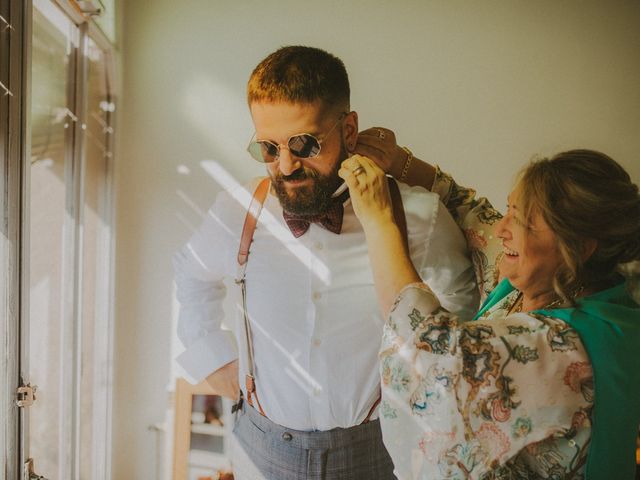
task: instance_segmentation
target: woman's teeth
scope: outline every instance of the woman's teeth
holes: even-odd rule
[[[513,256],[518,256],[518,254],[516,251],[512,250],[505,246],[503,246],[503,249],[506,255]]]

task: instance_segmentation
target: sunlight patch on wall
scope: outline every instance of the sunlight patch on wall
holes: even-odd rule
[[[243,99],[230,89],[203,76],[198,76],[185,83],[182,106],[184,116],[222,158],[237,159],[240,153],[244,153],[244,142],[248,143],[252,132],[246,131],[246,141],[243,135],[238,134],[239,127],[244,131],[247,123],[241,119],[247,111],[247,107]],[[246,153],[243,158],[249,158]]]

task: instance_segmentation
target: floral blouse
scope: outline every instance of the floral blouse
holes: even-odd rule
[[[424,284],[406,286],[397,298],[384,331],[381,352],[382,399],[380,415],[385,444],[394,462],[396,475],[401,479],[582,479],[591,431],[591,415],[593,404],[593,381],[589,358],[576,332],[561,320],[528,313],[508,313],[519,292],[514,291],[490,309],[478,321],[464,322],[443,309],[431,312],[431,292]],[[447,175],[438,172],[433,190],[449,193],[442,199],[465,230],[476,260],[483,260],[476,268],[481,288],[488,294],[499,278],[496,267],[499,243],[493,240],[491,227],[500,216],[486,200],[475,201],[475,192],[458,187]]]

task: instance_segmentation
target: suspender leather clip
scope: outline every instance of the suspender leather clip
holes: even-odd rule
[[[240,391],[240,395],[238,401],[234,404],[232,405],[231,412],[232,414],[236,412],[237,411],[242,409],[243,402],[243,398],[242,391]]]
[[[266,416],[262,408],[256,392],[255,379],[253,375],[247,374],[245,378],[245,385],[247,393],[247,401],[250,406],[257,409],[257,410],[262,416]],[[255,398],[257,408],[253,405],[253,398]]]
[[[247,373],[245,380],[245,384],[246,390],[249,396],[255,392],[255,379],[252,375],[248,374]]]

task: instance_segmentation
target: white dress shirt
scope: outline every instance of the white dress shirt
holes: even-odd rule
[[[379,311],[368,256],[365,235],[348,199],[345,206],[342,234],[336,235],[313,223],[305,234],[296,239],[285,224],[278,199],[270,194],[266,199],[252,243],[246,273],[247,305],[253,336],[257,395],[265,412],[272,421],[289,428],[307,431],[350,427],[361,423],[380,394],[378,356],[384,321]],[[179,304],[178,335],[186,349],[176,360],[196,383],[238,356],[235,343],[228,333],[220,329],[224,318],[234,331],[240,351],[240,384],[243,389],[247,358],[241,304],[238,300],[236,312],[223,312],[222,303],[227,293],[223,280],[237,275],[237,251],[247,209],[255,185],[220,193],[199,229],[174,259]],[[479,299],[464,237],[436,195],[421,188],[399,184],[406,215],[411,258],[419,274],[430,286],[445,308],[467,319],[477,310]]]

